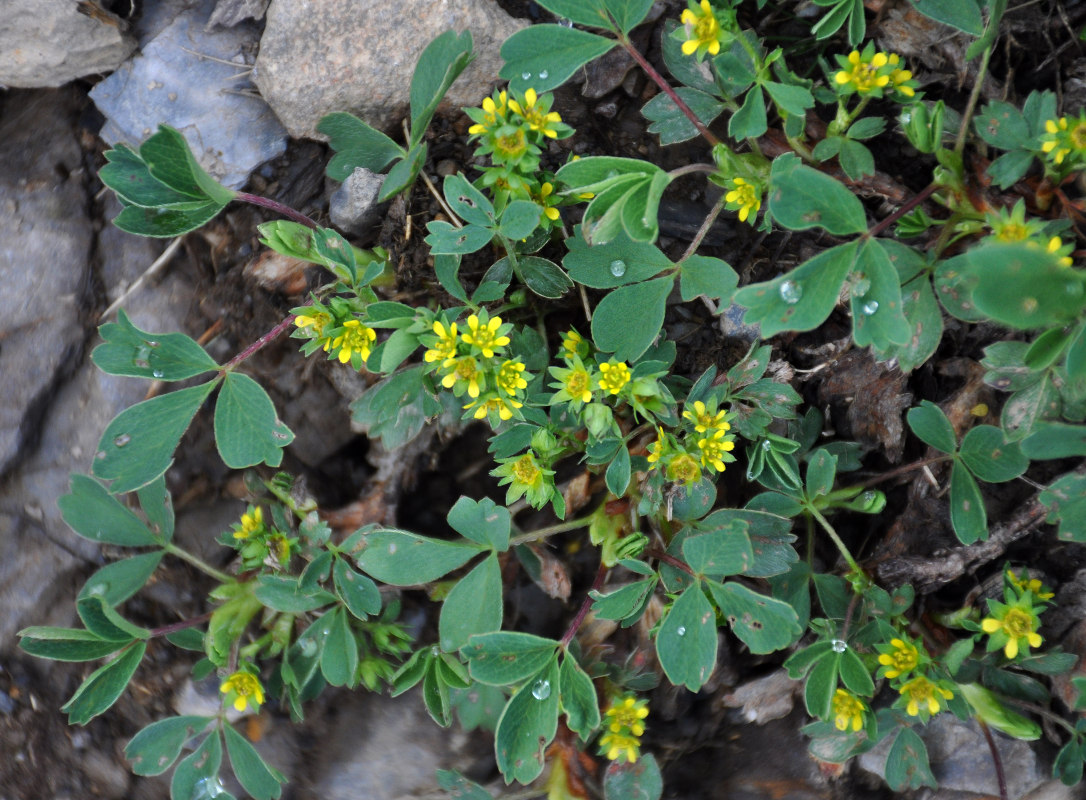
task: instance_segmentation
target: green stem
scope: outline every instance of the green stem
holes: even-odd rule
[[[981,92],[986,75],[993,48],[991,45],[984,50],[975,83],[966,107],[962,115],[961,125],[955,143],[954,152],[959,154],[963,152],[970,122]]]
[[[700,172],[710,174],[716,173],[718,168],[714,165],[704,164],[688,164],[670,171],[667,174],[668,178],[672,181],[683,175]]]
[[[230,583],[234,581],[232,577],[208,564],[201,559],[185,550],[172,543],[168,543],[163,546],[165,551],[185,561],[211,577],[222,583]]]
[[[709,231],[726,204],[726,193],[722,192],[713,208],[707,216],[680,260],[680,264],[688,259],[694,254]]]
[[[863,571],[835,530],[817,508],[811,506],[807,506],[807,510],[819,523],[827,533],[838,549],[840,553],[853,572],[862,575]]]
[[[514,546],[543,539],[555,534],[561,533],[580,528],[587,527],[591,521],[592,517],[583,517],[581,518],[545,527],[513,537],[510,541],[510,546]]]

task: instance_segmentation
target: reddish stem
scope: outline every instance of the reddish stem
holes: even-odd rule
[[[272,210],[294,221],[313,229],[319,228],[317,224],[306,216],[286,205],[271,199],[239,191],[235,196],[236,200]]]
[[[601,563],[594,581],[589,591],[586,595],[579,610],[562,639],[560,643],[560,649],[565,650],[568,646],[587,615],[593,601],[591,597],[591,591],[597,591],[602,587],[604,579],[608,571],[608,567]]]
[[[923,202],[929,197],[939,188],[939,184],[933,182],[926,187],[914,197],[907,201],[897,210],[868,230],[866,235],[869,237],[875,237],[906,214],[911,211]]]
[[[987,724],[983,720],[978,718],[977,720],[985,738],[991,754],[994,766],[1000,794],[1001,800],[1008,800],[1009,794],[1001,758],[994,739]]]
[[[646,551],[645,555],[651,558],[654,558],[686,573],[693,577],[698,577],[695,573],[687,564],[663,551],[654,548]]]
[[[662,75],[656,70],[630,41],[626,36],[619,38],[620,43],[648,75],[690,121],[704,138],[713,146],[719,145],[722,141],[712,133],[681,98]]]
[[[199,625],[211,619],[212,613],[210,612],[198,616],[150,630],[150,637],[165,636],[172,633]]]
[[[293,324],[296,315],[290,314],[270,331],[251,344],[244,350],[229,361],[220,371],[226,372],[231,370],[240,363],[270,343],[280,335]]]

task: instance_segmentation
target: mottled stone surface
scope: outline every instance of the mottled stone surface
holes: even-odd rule
[[[5,0],[0,15],[0,85],[11,87],[58,87],[82,76],[110,72],[118,67],[135,48],[135,40],[126,33],[124,21],[105,12],[92,16],[81,12],[73,0]]]
[[[408,112],[410,80],[420,53],[435,37],[448,30],[471,31],[476,59],[456,81],[445,100],[452,108],[478,104],[497,78],[502,62],[498,53],[501,43],[525,24],[508,16],[493,0],[403,0],[392,6],[382,0],[316,0],[302,4],[293,0],[274,0],[268,10],[254,79],[261,93],[293,136],[317,137],[316,126],[322,116],[334,111],[350,111],[376,128],[390,132]]]
[[[249,21],[228,28],[208,26],[215,2],[204,0],[189,7],[171,8],[176,15],[164,25],[169,15],[161,11],[149,22],[154,32],[141,39],[141,53],[93,88],[89,95],[108,120],[99,135],[110,144],[122,142],[136,147],[164,123],[181,130],[200,163],[212,176],[232,189],[242,188],[254,168],[284,152],[287,134],[265,102],[253,92],[249,76],[251,56],[259,36],[258,27]]]

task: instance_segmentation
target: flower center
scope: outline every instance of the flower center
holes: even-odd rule
[[[541,473],[531,454],[525,454],[513,465],[513,474],[518,483],[530,486],[536,483]]]
[[[568,394],[575,398],[582,396],[588,384],[588,376],[586,372],[578,371],[569,375],[566,386]]]
[[[1086,150],[1086,122],[1082,122],[1071,129],[1069,136],[1070,140],[1077,150]]]
[[[1003,627],[1007,634],[1015,638],[1023,637],[1032,632],[1032,619],[1030,615],[1025,612],[1018,609],[1011,609],[1006,615],[1003,620]]]

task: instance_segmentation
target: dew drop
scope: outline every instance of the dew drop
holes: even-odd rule
[[[772,443],[767,439],[762,441],[761,447],[763,451],[768,452],[772,449]]]
[[[748,481],[752,481],[756,478],[755,477],[753,470],[748,468],[746,472],[746,478]]]
[[[841,653],[845,652],[849,648],[846,642],[842,640],[838,639],[832,639],[831,646],[834,652]]]
[[[195,800],[203,800],[206,798],[214,798],[222,794],[224,790],[222,784],[217,777],[206,777],[197,781],[193,787],[192,796]]]
[[[95,455],[95,459],[102,459],[106,458],[107,453],[103,450],[99,450]]]
[[[127,445],[131,440],[131,436],[127,434],[122,434],[114,438],[113,442],[116,447],[123,447]]]
[[[153,378],[160,379],[164,377],[164,371],[160,369],[156,369],[152,371]]]
[[[160,346],[160,342],[153,340],[147,340],[146,343],[147,347],[156,348]]]
[[[869,491],[871,490],[863,492],[861,496],[861,501],[866,505],[873,503],[876,499],[877,495],[875,491]]]
[[[388,547],[388,553],[391,555],[395,554],[397,550],[397,546],[395,543],[391,543]]]
[[[676,631],[677,635],[681,637],[686,635],[686,630],[685,626],[679,626]]]
[[[88,588],[88,594],[92,596],[104,596],[107,592],[110,585],[106,582],[99,582]]]
[[[315,641],[311,639],[304,639],[300,641],[300,648],[303,655],[309,657],[314,656],[317,650],[317,645]]]
[[[779,295],[784,302],[791,305],[798,303],[802,296],[802,287],[794,281],[787,280],[779,285]]]
[[[530,71],[526,71],[521,74],[522,79],[526,81],[531,79],[532,76]]]
[[[546,80],[549,76],[549,72],[546,70],[542,70],[539,74],[539,78],[542,80]]]
[[[616,277],[622,277],[625,273],[627,268],[624,261],[616,259],[610,263],[609,268],[611,274]]]
[[[545,700],[551,695],[551,686],[548,680],[539,680],[534,685],[532,689],[532,696],[538,700]]]
[[[558,24],[563,27],[572,28],[573,22],[571,19],[563,18],[558,20]]]
[[[871,316],[875,314],[879,307],[879,303],[873,299],[864,303],[861,309],[864,315]]]

